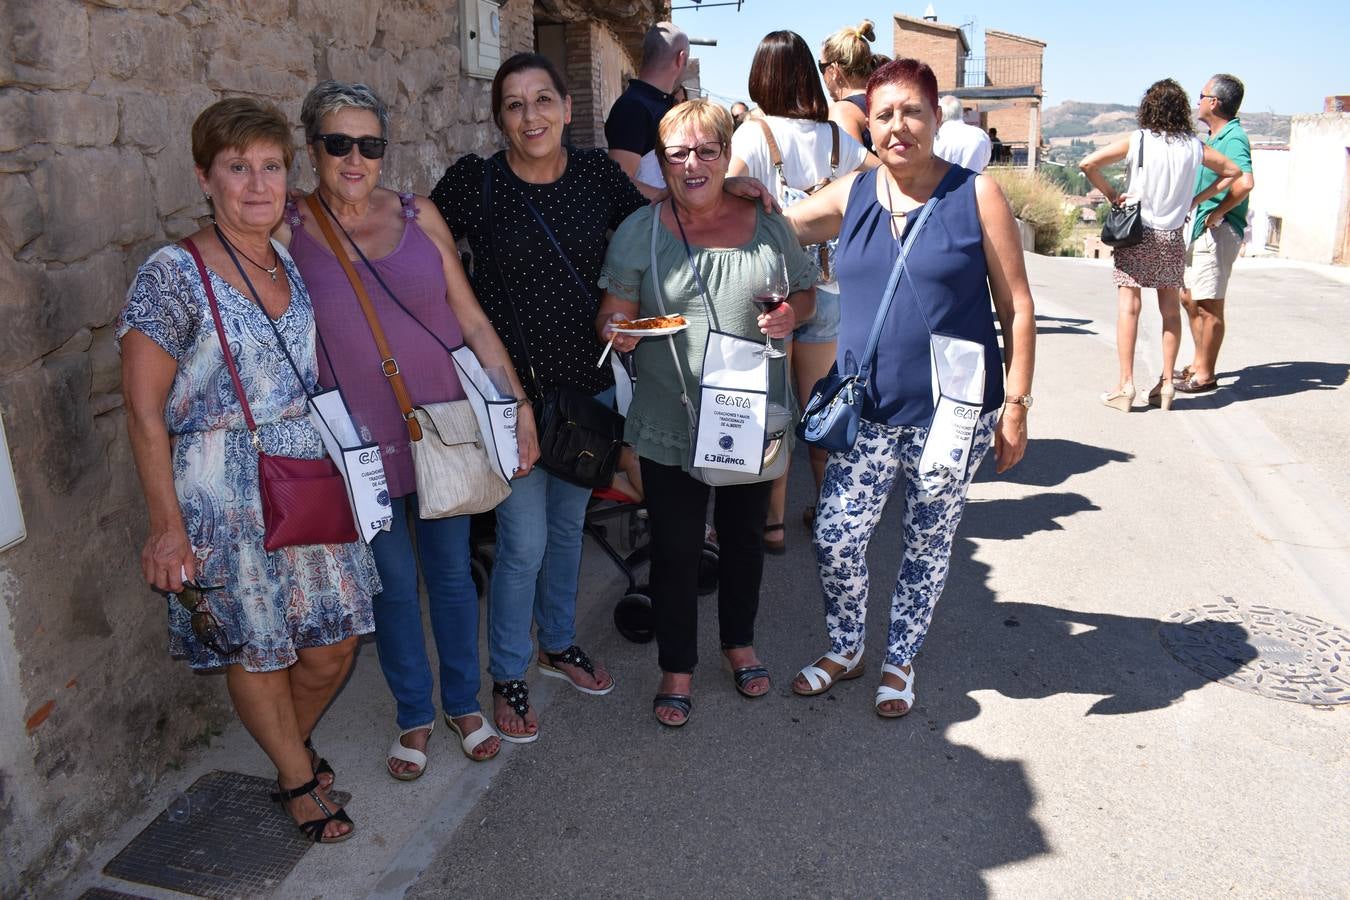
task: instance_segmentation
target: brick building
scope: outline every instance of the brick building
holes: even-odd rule
[[[1035,169],[1041,138],[1040,110],[1043,93],[1042,67],[1045,42],[1001,30],[985,29],[984,57],[973,57],[969,39],[963,27],[939,22],[930,5],[923,18],[894,14],[894,56],[913,57],[928,63],[936,75],[940,95],[953,94],[962,100],[969,121],[985,129],[996,128],[999,140],[1005,145],[1001,159],[992,161]]]

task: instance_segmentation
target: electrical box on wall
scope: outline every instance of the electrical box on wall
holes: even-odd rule
[[[26,532],[4,430],[3,420],[0,418],[0,552],[24,540]]]
[[[500,0],[460,0],[460,36],[462,69],[468,76],[489,79],[493,78],[501,62],[501,35]]]

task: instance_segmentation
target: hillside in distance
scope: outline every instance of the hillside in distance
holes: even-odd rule
[[[1045,109],[1042,115],[1042,132],[1044,139],[1053,144],[1065,144],[1071,139],[1093,144],[1105,143],[1136,127],[1136,105],[1066,101],[1055,106]],[[1240,118],[1253,143],[1287,143],[1290,131],[1290,116],[1252,110],[1241,112]],[[1197,128],[1197,132],[1204,137],[1203,126]]]

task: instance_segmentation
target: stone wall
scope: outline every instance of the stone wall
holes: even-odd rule
[[[165,656],[164,603],[146,588],[138,566],[146,519],[126,436],[112,326],[133,272],[153,249],[195,230],[207,211],[192,172],[188,130],[195,115],[213,100],[235,93],[269,97],[296,121],[303,94],[321,77],[368,81],[391,106],[393,127],[383,182],[390,187],[427,192],[447,163],[467,151],[491,151],[500,139],[489,112],[488,82],[461,75],[456,0],[0,0],[0,399],[28,531],[27,541],[0,555],[0,830],[4,836],[0,896],[37,893],[82,856],[107,824],[120,821],[149,790],[161,771],[230,716],[221,677],[195,677]],[[503,55],[534,47],[531,0],[508,0],[503,10]],[[307,188],[308,165],[300,155],[293,180]]]

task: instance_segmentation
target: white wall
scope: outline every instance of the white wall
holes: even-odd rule
[[[1347,225],[1347,204],[1350,200],[1347,157],[1350,152],[1350,113],[1327,113],[1315,115],[1294,116],[1291,126],[1286,205],[1280,256],[1318,263],[1333,263]]]
[[[1272,216],[1283,218],[1287,215],[1288,173],[1291,154],[1287,146],[1277,148],[1254,147],[1252,153],[1254,186],[1249,198],[1252,230],[1251,239],[1246,252],[1249,256],[1275,255],[1276,251],[1266,249],[1269,227],[1268,219]]]

